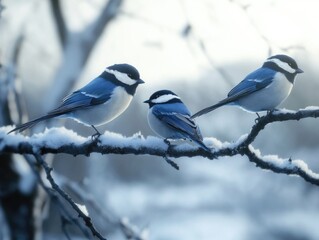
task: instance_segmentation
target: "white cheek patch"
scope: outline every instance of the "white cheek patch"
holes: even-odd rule
[[[131,79],[127,74],[123,73],[120,72],[115,70],[105,69],[105,71],[114,75],[118,80],[127,85],[132,85],[136,83],[136,80]]]
[[[165,94],[167,95],[163,95],[157,98],[152,100],[151,102],[154,103],[164,103],[169,101],[173,99],[181,99],[177,96],[172,94]]]
[[[272,62],[274,63],[281,68],[286,71],[290,73],[295,73],[296,71],[296,70],[289,66],[288,63],[280,61],[281,60],[277,59],[273,58],[275,59],[269,59],[265,62]]]

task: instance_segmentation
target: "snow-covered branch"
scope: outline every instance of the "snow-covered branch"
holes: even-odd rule
[[[265,127],[267,124],[291,120],[298,120],[306,118],[317,118],[319,115],[319,107],[308,107],[298,111],[282,110],[278,110],[260,118],[254,125],[249,133],[242,136],[236,141],[231,143],[227,142],[221,142],[217,139],[213,138],[204,138],[205,144],[213,149],[210,153],[186,143],[170,148],[168,153],[168,146],[163,140],[156,137],[150,136],[145,138],[139,133],[129,137],[125,137],[119,134],[107,132],[100,136],[97,141],[92,140],[90,136],[86,138],[78,135],[73,131],[62,128],[55,128],[47,129],[42,133],[36,134],[30,137],[25,137],[19,134],[15,135],[8,135],[6,134],[12,127],[4,127],[0,128],[0,151],[10,153],[30,154],[39,153],[43,154],[52,153],[64,153],[74,155],[84,155],[88,156],[92,153],[111,154],[125,154],[148,155],[163,157],[171,157],[175,158],[201,156],[212,160],[224,156],[245,155],[259,167],[279,173],[298,175],[307,181],[311,183],[319,186],[319,175],[312,172],[302,160],[282,159],[276,156],[262,156],[259,151],[254,149],[251,145],[258,135]]]
[[[298,121],[305,118],[318,118],[319,116],[319,107],[315,106],[310,106],[305,108],[298,111],[294,111],[283,109],[276,111],[270,113],[260,118],[256,122],[256,124],[252,127],[251,131],[245,140],[242,144],[242,146],[247,146],[253,142],[259,133],[259,132],[263,130],[266,125],[275,122],[280,122],[292,120],[296,120]]]

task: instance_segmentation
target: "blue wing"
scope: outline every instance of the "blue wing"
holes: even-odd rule
[[[198,127],[194,121],[190,117],[190,112],[183,103],[172,103],[174,104],[157,105],[153,107],[153,114],[163,123],[167,125],[177,131],[181,136],[189,138],[195,141],[202,141],[202,136]]]
[[[63,99],[62,105],[48,113],[51,114],[62,114],[70,112],[77,109],[89,107],[100,104],[104,103],[110,99],[113,91],[116,86],[113,83],[106,80],[104,78],[98,77],[93,80],[82,88],[72,93]]]
[[[246,95],[255,92],[264,88],[271,84],[276,73],[277,72],[268,68],[260,68],[250,74],[230,91],[228,94],[228,98],[232,98],[232,102],[233,101]]]
[[[260,90],[270,85],[273,81],[274,76],[277,72],[268,68],[260,68],[246,76],[244,80],[243,80],[231,90],[228,94],[227,98],[224,99],[214,105],[205,108],[196,113],[191,118],[195,118],[214,110],[215,109],[227,104],[231,104],[234,103],[241,98]]]

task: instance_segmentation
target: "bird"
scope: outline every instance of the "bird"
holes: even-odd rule
[[[214,105],[205,108],[192,115],[192,119],[208,113],[224,105],[236,105],[249,112],[255,112],[259,118],[258,112],[265,111],[269,112],[275,110],[277,106],[281,104],[289,95],[292,89],[297,74],[303,73],[304,71],[298,67],[297,63],[292,57],[281,54],[268,57],[261,67],[248,75],[228,93],[228,96]]]
[[[165,139],[164,141],[169,144],[168,139],[172,139],[176,140],[180,139],[187,140],[192,143],[194,143],[199,147],[208,152],[212,151],[203,143],[203,139],[202,135],[198,126],[192,118],[191,120],[191,114],[186,106],[176,94],[169,90],[160,90],[152,94],[148,100],[143,102],[149,104],[149,108],[147,117],[149,125],[153,132]]]
[[[54,118],[70,118],[88,126],[90,126],[97,132],[91,136],[92,138],[101,135],[96,127],[107,123],[113,120],[125,111],[129,105],[139,85],[144,83],[137,69],[131,65],[125,63],[121,64],[115,64],[106,68],[101,74],[86,85],[70,94],[63,99],[61,105],[49,112],[45,115],[23,124],[11,130],[8,134],[15,131],[21,132],[33,126],[42,121]]]

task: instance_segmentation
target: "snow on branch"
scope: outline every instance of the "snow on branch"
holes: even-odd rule
[[[73,131],[62,128],[56,128],[46,129],[43,133],[35,134],[30,137],[25,137],[19,134],[6,134],[12,127],[4,127],[0,128],[0,152],[26,154],[31,154],[38,153],[42,154],[53,153],[64,153],[74,155],[84,155],[88,156],[92,153],[111,154],[125,154],[148,155],[163,157],[171,157],[175,158],[201,156],[212,160],[224,156],[244,155],[248,157],[250,161],[255,163],[257,167],[270,170],[274,172],[297,175],[309,182],[319,186],[319,175],[314,173],[308,168],[306,163],[301,160],[282,159],[276,156],[262,156],[259,150],[255,150],[251,145],[258,135],[265,127],[267,124],[291,120],[298,120],[306,118],[317,118],[319,115],[319,107],[309,107],[296,111],[292,111],[283,109],[272,112],[258,119],[249,133],[242,136],[236,141],[231,143],[227,142],[221,142],[217,139],[213,138],[205,138],[204,141],[206,145],[212,149],[211,154],[203,150],[185,143],[172,148],[167,152],[168,148],[167,144],[161,139],[152,136],[144,137],[139,133],[130,137],[126,137],[116,133],[106,132],[100,136],[98,140],[92,140],[90,136],[86,138],[78,135]]]
[[[314,172],[308,168],[307,164],[301,160],[292,160],[291,158],[285,159],[280,158],[276,155],[270,155],[262,156],[259,150],[255,149],[251,145],[245,149],[244,154],[248,157],[250,161],[255,163],[259,168],[270,170],[277,173],[282,173],[290,175],[298,175],[303,178],[307,181],[316,185],[319,185],[319,174]]]

